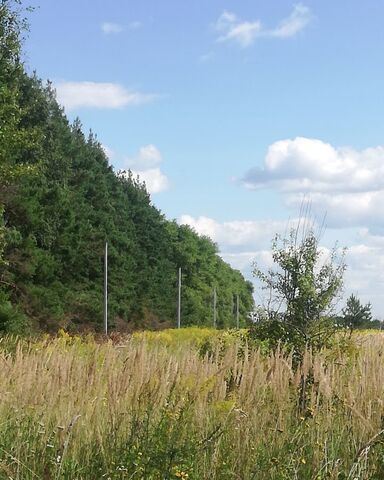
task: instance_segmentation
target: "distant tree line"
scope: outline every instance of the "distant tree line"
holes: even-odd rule
[[[52,330],[62,327],[78,330],[101,328],[103,301],[103,252],[105,240],[109,242],[109,299],[111,326],[123,330],[132,328],[170,326],[176,321],[177,269],[182,266],[183,276],[182,301],[182,325],[209,325],[212,321],[212,291],[218,289],[217,322],[219,327],[234,326],[234,297],[239,294],[242,325],[253,308],[252,285],[220,258],[216,245],[207,237],[197,235],[190,227],[168,220],[153,204],[144,184],[132,175],[116,176],[98,140],[92,133],[84,135],[79,119],[70,124],[56,98],[52,84],[45,85],[35,74],[28,75],[21,60],[22,36],[26,26],[19,2],[2,0],[0,6],[0,331],[18,331],[31,327]]]

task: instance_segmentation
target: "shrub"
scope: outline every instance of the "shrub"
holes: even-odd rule
[[[11,334],[22,335],[27,334],[31,332],[31,323],[29,319],[9,302],[3,300],[3,302],[0,301],[0,334],[10,333]]]

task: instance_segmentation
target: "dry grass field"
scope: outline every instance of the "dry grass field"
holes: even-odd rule
[[[63,332],[58,338],[45,338],[27,341],[7,338],[0,339],[0,479],[26,480],[39,479],[144,479],[215,479],[219,480],[276,479],[384,479],[384,474],[384,336],[380,333],[361,335],[354,338],[354,344],[342,348],[336,343],[334,349],[314,354],[306,352],[302,365],[293,369],[291,356],[279,352],[271,354],[244,342],[244,334],[193,329],[138,334],[115,341],[97,342],[91,338],[71,337]]]

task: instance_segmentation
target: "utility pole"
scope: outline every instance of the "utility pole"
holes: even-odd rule
[[[216,328],[216,326],[217,320],[216,322],[217,316],[217,297],[216,288],[214,288],[213,297],[213,327]]]
[[[104,329],[105,335],[108,335],[108,242],[105,243],[104,265]]]
[[[236,328],[239,329],[239,294],[237,294],[236,297]]]
[[[181,267],[179,267],[178,274],[178,300],[177,319],[177,327],[180,328],[181,328],[181,275],[182,271]]]

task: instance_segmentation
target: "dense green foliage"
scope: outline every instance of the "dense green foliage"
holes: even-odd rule
[[[14,315],[27,316],[42,328],[55,329],[59,326],[75,329],[99,328],[102,320],[103,290],[103,252],[105,240],[110,244],[109,271],[109,301],[111,323],[119,329],[166,324],[171,325],[175,321],[177,289],[177,271],[179,266],[183,268],[182,321],[183,325],[211,323],[212,314],[212,291],[215,286],[218,292],[218,327],[233,325],[233,296],[239,293],[242,324],[246,320],[247,312],[252,309],[252,285],[217,255],[217,247],[210,239],[198,236],[192,229],[167,220],[153,204],[145,187],[136,177],[116,175],[94,134],[84,135],[79,119],[71,125],[58,104],[51,84],[43,85],[36,75],[28,76],[20,60],[20,36],[25,24],[13,1],[0,2],[0,191],[1,220],[0,225],[0,300],[1,304],[0,329],[5,329]]]

